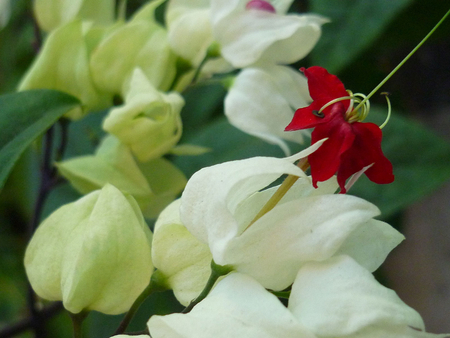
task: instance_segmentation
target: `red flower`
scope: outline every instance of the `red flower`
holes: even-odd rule
[[[292,121],[285,129],[287,131],[314,128],[311,137],[312,144],[324,138],[328,138],[320,148],[308,157],[314,187],[317,187],[317,182],[329,180],[336,172],[338,182],[342,193],[346,192],[345,183],[349,177],[369,166],[365,173],[370,180],[379,184],[391,183],[394,179],[392,165],[382,152],[381,145],[382,133],[380,128],[372,123],[363,123],[358,121],[358,112],[353,110],[353,104],[350,99],[336,100],[337,99],[350,96],[343,84],[336,76],[328,73],[326,69],[316,66],[299,69],[307,76],[310,95],[313,101],[308,107],[301,108],[296,111]],[[334,99],[334,103],[329,104]]]

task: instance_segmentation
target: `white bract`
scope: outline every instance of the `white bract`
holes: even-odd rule
[[[206,298],[195,306],[189,314],[175,314],[151,317],[148,323],[149,331],[153,338],[241,337],[276,338],[282,337],[325,338],[436,338],[450,337],[446,334],[425,333],[423,321],[419,314],[400,300],[396,293],[378,283],[370,272],[347,255],[340,255],[321,262],[310,262],[305,264],[298,273],[293,284],[289,299],[289,305],[286,309],[278,299],[249,276],[234,272],[221,280]]]
[[[211,272],[210,267],[212,256],[207,244],[199,241],[191,234],[181,222],[179,218],[179,208],[181,200],[179,199],[169,205],[159,216],[155,225],[152,247],[152,258],[154,266],[158,269],[158,273],[162,275],[166,287],[173,290],[175,296],[180,303],[186,306],[201,293]]]
[[[169,32],[169,42],[176,53],[197,66],[205,56],[208,48],[212,42],[216,42],[220,45],[221,56],[236,68],[243,68],[261,62],[282,63],[286,64],[294,62],[302,58],[309,53],[319,38],[321,33],[320,25],[328,21],[322,17],[310,14],[302,15],[285,15],[292,1],[277,1],[274,5],[275,13],[256,9],[246,9],[247,0],[234,0],[230,1],[216,0],[171,0],[168,5],[166,16]]]
[[[236,337],[255,338],[295,338],[299,337],[306,338],[317,338],[314,334],[299,323],[284,305],[273,295],[268,292],[251,277],[237,273],[233,273],[219,282],[212,292],[188,314],[174,314],[166,316],[152,316],[148,323],[149,332],[153,338],[169,337],[174,338],[209,338],[213,337],[222,338]]]
[[[323,142],[318,142],[313,146],[292,157],[282,159],[266,157],[261,157],[229,162],[202,169],[191,177],[181,198],[180,215],[175,215],[177,208],[172,206],[171,212],[163,213],[154,235],[165,239],[154,246],[154,256],[161,255],[177,243],[177,235],[162,235],[170,229],[181,234],[183,225],[199,241],[204,243],[203,254],[205,258],[206,244],[215,262],[220,265],[230,265],[237,271],[250,275],[267,288],[281,290],[292,284],[296,274],[302,265],[309,261],[321,261],[340,253],[352,255],[368,269],[375,270],[384,260],[386,256],[404,237],[384,222],[372,220],[380,212],[374,205],[353,196],[331,194],[338,188],[335,178],[314,189],[308,177],[292,162],[313,152]],[[288,174],[300,177],[298,181],[275,207],[251,225],[251,221],[273,194],[276,188],[272,188],[261,191],[283,174]],[[180,263],[175,254],[161,265],[154,264],[163,271],[172,271],[170,267]],[[189,283],[189,277],[179,281],[180,285],[170,285],[174,288],[183,289],[183,283]],[[192,239],[185,238],[185,250],[196,242]],[[209,265],[203,265],[203,269],[209,270]],[[178,256],[184,255],[180,250]],[[199,284],[200,291],[204,285]],[[182,233],[188,237],[187,232]],[[378,236],[376,241],[373,236]]]
[[[388,289],[377,282],[371,273],[357,263],[350,257],[344,255],[335,257],[323,262],[310,262],[301,268],[294,282],[289,300],[289,309],[300,323],[312,331],[320,338],[403,338],[448,337],[448,335],[437,335],[424,332],[425,328],[422,318],[416,311],[405,304],[393,290]]]
[[[270,143],[278,144],[287,156],[290,152],[288,146],[284,140],[303,143],[303,137],[308,132],[300,131],[288,134],[284,130],[293,118],[294,111],[299,107],[307,106],[310,102],[310,98],[306,78],[297,71],[285,66],[271,65],[267,64],[263,67],[254,67],[246,68],[237,75],[225,99],[225,114],[232,125],[249,134],[260,138]]]

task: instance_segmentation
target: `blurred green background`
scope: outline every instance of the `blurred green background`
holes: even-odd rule
[[[383,150],[394,165],[395,182],[390,185],[375,185],[363,177],[349,193],[363,197],[376,204],[382,211],[382,219],[391,223],[406,235],[407,240],[396,249],[378,273],[379,278],[388,286],[394,288],[405,301],[421,313],[430,332],[450,332],[450,208],[450,123],[450,19],[448,19],[429,40],[381,90],[390,92],[395,114],[384,130]],[[297,68],[303,66],[320,65],[339,76],[349,90],[367,94],[409,53],[449,9],[447,1],[437,0],[318,0],[300,1],[296,0],[290,10],[294,12],[314,12],[328,17],[333,21],[323,27],[323,36],[311,54],[293,66]],[[22,260],[27,241],[26,226],[30,219],[36,198],[39,182],[40,143],[36,141],[18,162],[0,195],[0,338],[3,329],[27,316],[26,296],[27,289]],[[223,101],[226,91],[219,85],[200,85],[184,92],[187,103],[182,113],[184,128],[182,143],[191,143],[212,148],[212,152],[196,157],[172,157],[173,161],[189,176],[202,167],[224,161],[260,155],[283,156],[280,149],[243,133],[228,124],[223,114]],[[0,33],[0,94],[12,92],[35,56],[35,37],[30,0],[12,0],[12,13],[9,23]],[[100,123],[106,112],[100,112],[71,124],[66,158],[92,153],[102,134]],[[159,313],[169,313],[180,309],[170,292],[151,296],[132,324],[130,330],[142,330],[147,319],[158,308]],[[105,316],[94,312],[85,325],[86,337],[109,337],[117,326],[121,316]],[[62,184],[53,191],[45,206],[43,218],[60,205],[75,200],[79,195],[67,184]],[[48,323],[48,336],[68,337],[72,335],[68,317],[62,312]],[[380,123],[385,119],[387,108],[384,97],[375,95],[371,101],[373,108],[368,120]],[[130,13],[137,9],[144,1],[130,0],[128,7]],[[292,145],[293,151],[300,150],[298,146]],[[32,337],[29,332],[20,337]]]

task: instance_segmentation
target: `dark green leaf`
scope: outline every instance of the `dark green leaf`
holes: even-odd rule
[[[31,143],[35,139],[45,131],[60,118],[63,114],[79,105],[79,101],[73,97],[63,93],[51,90],[32,90],[18,93],[4,95],[0,97],[0,190],[3,185],[11,169],[23,152]]]
[[[183,142],[207,147],[212,149],[212,151],[198,156],[179,156],[174,159],[174,164],[182,170],[189,177],[198,170],[204,167],[232,160],[247,158],[255,156],[273,156],[280,157],[285,156],[278,146],[272,145],[265,142],[258,138],[246,134],[229,124],[225,117],[220,117],[199,131],[194,135]]]
[[[332,21],[323,27],[323,35],[316,47],[313,50],[311,54],[313,64],[327,68],[329,72],[334,74],[338,72],[347,65],[365,49],[370,46],[377,37],[382,33],[384,28],[391,22],[400,11],[412,3],[412,0],[342,0],[338,1],[332,0],[311,0],[310,11],[327,17]]]

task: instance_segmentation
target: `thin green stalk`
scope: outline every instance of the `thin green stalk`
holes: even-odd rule
[[[127,0],[119,0],[119,2],[117,8],[117,20],[121,21],[125,21],[126,19],[126,14]]]
[[[124,333],[129,324],[143,302],[152,294],[156,292],[160,292],[165,290],[168,288],[164,284],[164,280],[157,269],[153,274],[150,282],[146,289],[143,291],[135,301],[128,312],[126,314],[119,326],[113,335],[118,335]]]
[[[266,203],[263,207],[246,228],[247,229],[260,218],[267,213],[272,210],[285,195],[297,180],[300,177],[292,175],[288,175],[280,186]],[[309,168],[309,164],[307,158],[300,160],[297,166],[300,167],[304,172]]]
[[[442,23],[450,13],[450,9],[434,27],[421,41],[403,60],[381,81],[367,96],[364,100],[360,102],[358,106],[354,109],[357,110],[378,91],[381,87],[383,85],[393,76],[400,67],[402,67],[405,62],[419,49],[434,32]]]
[[[220,277],[228,274],[233,269],[229,266],[225,266],[217,265],[212,259],[211,264],[211,274],[204,288],[197,298],[192,301],[181,313],[187,313],[191,311],[193,307],[205,298],[209,293],[212,289],[216,282]]]

